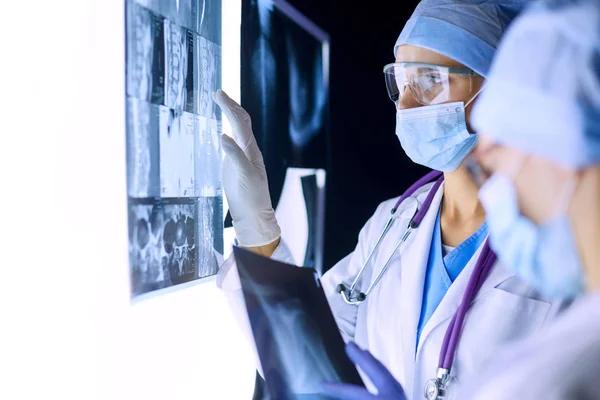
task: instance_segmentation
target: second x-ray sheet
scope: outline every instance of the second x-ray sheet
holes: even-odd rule
[[[324,400],[329,398],[319,394],[321,382],[325,381],[353,383],[359,385],[363,384],[358,372],[345,353],[343,340],[340,334],[315,270],[288,265],[263,257],[239,248],[233,248],[248,315],[270,398],[282,400]]]
[[[220,142],[221,116],[212,99],[212,93],[221,86],[221,6],[220,1],[186,0],[126,0],[126,28],[127,158],[131,297],[217,274],[217,258],[223,253],[222,194],[220,176],[221,154]]]
[[[329,95],[328,86],[329,40],[327,35],[285,1],[277,0],[242,0],[242,19],[241,98],[242,104],[252,117],[253,130],[265,160],[273,203],[277,206],[288,167],[329,169],[330,150],[329,145]]]

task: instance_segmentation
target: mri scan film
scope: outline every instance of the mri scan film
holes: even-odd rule
[[[219,257],[223,254],[223,231],[222,190],[220,176],[221,150],[220,146],[221,116],[210,94],[221,86],[221,4],[219,0],[126,0],[126,120],[128,218],[129,236],[129,264],[132,299],[148,293],[213,276],[217,273]]]

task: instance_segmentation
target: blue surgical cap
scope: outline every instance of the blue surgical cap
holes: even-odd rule
[[[514,22],[500,46],[485,87],[474,106],[471,122],[478,131],[491,137],[500,143],[539,155],[569,168],[576,169],[600,163],[600,2],[596,0],[546,0],[533,6]]]
[[[450,58],[470,68],[482,76],[486,76],[497,46],[506,28],[527,3],[527,0],[422,0],[405,26],[396,42],[394,49],[396,55],[398,46],[405,44],[426,48]]]

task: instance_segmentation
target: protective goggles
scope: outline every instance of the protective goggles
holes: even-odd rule
[[[470,78],[478,75],[473,70],[463,67],[449,67],[422,63],[404,62],[402,63],[394,63],[386,65],[383,70],[388,94],[391,100],[397,104],[406,89],[410,89],[415,100],[422,105],[431,105],[460,100],[468,96],[473,89]]]

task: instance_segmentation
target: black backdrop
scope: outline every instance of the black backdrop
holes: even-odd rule
[[[404,153],[395,135],[395,107],[387,96],[382,71],[384,65],[394,61],[393,46],[405,22],[409,18],[418,2],[414,0],[378,1],[332,0],[289,0],[290,4],[331,35],[330,92],[331,167],[327,180],[327,195],[325,235],[324,268],[329,268],[354,249],[361,228],[382,201],[398,195],[428,170],[423,167],[413,164]]]
[[[327,178],[327,194],[325,232],[324,269],[328,269],[355,248],[359,231],[382,201],[399,195],[421,176],[426,173],[427,169],[413,163],[404,153],[395,135],[395,108],[387,96],[382,71],[384,65],[394,61],[393,46],[405,22],[409,18],[418,2],[414,0],[359,1],[355,0],[288,0],[295,8],[331,35],[330,85],[330,109],[331,151],[330,169]],[[260,400],[266,399],[263,382],[257,374],[257,385],[253,399]]]

